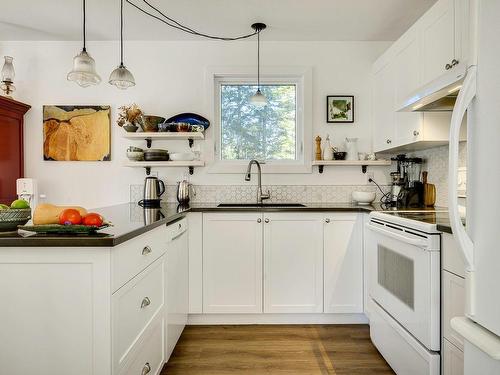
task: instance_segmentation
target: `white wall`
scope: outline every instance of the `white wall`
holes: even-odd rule
[[[145,171],[120,166],[125,159],[125,149],[131,143],[119,137],[123,131],[115,125],[117,107],[136,101],[147,113],[168,116],[187,111],[206,115],[212,112],[207,106],[210,93],[205,87],[205,70],[211,66],[254,66],[256,47],[254,42],[129,42],[125,44],[125,63],[135,75],[137,87],[121,92],[107,83],[109,74],[119,61],[118,42],[90,42],[86,48],[96,60],[98,71],[104,81],[98,86],[82,89],[66,80],[66,74],[71,68],[72,58],[82,48],[78,42],[0,42],[0,55],[13,55],[16,74],[14,97],[33,106],[26,116],[25,129],[25,170],[27,176],[38,179],[40,193],[47,194],[47,201],[58,203],[75,203],[93,207],[129,201],[129,185],[142,183]],[[313,94],[312,123],[305,125],[312,128],[313,136],[329,133],[335,145],[340,145],[345,137],[359,137],[359,151],[371,151],[371,130],[370,69],[373,62],[389,44],[384,42],[266,42],[262,48],[262,62],[264,75],[267,66],[310,66],[313,72]],[[109,104],[112,108],[112,162],[57,162],[43,161],[42,108],[43,104]],[[362,175],[358,167],[326,168],[322,176],[314,168],[311,174],[281,174],[264,176],[264,184],[354,185],[366,183],[366,176]],[[355,95],[356,123],[339,125],[327,124],[325,103],[327,94]],[[244,184],[243,175],[209,175],[204,168],[199,168],[191,178],[194,184]],[[158,169],[159,175],[172,185],[185,173],[185,169]],[[156,143],[174,152],[187,148],[187,142]],[[380,183],[385,183],[386,167],[374,170]],[[211,130],[203,146],[211,147]]]

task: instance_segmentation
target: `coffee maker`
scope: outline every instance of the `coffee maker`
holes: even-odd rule
[[[392,181],[391,190],[390,202],[392,206],[411,208],[418,208],[424,206],[423,191],[423,184],[421,180],[422,158],[412,157],[407,158],[405,154],[400,154],[390,160],[397,162],[397,172],[391,172],[391,177]]]

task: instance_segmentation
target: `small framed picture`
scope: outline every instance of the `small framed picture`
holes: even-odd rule
[[[345,96],[335,95],[328,95],[327,98],[327,123],[354,123],[354,96],[344,95]]]

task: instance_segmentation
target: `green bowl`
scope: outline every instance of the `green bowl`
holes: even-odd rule
[[[0,210],[0,232],[13,231],[17,230],[18,225],[23,225],[27,223],[31,217],[31,208],[25,209],[6,209]]]

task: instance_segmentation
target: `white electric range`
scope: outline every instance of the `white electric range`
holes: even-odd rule
[[[440,233],[437,229],[438,220],[446,216],[446,212],[426,211],[390,212],[372,212],[367,226],[368,285],[370,298],[370,335],[374,344],[397,374],[418,374],[439,375],[440,369]]]

